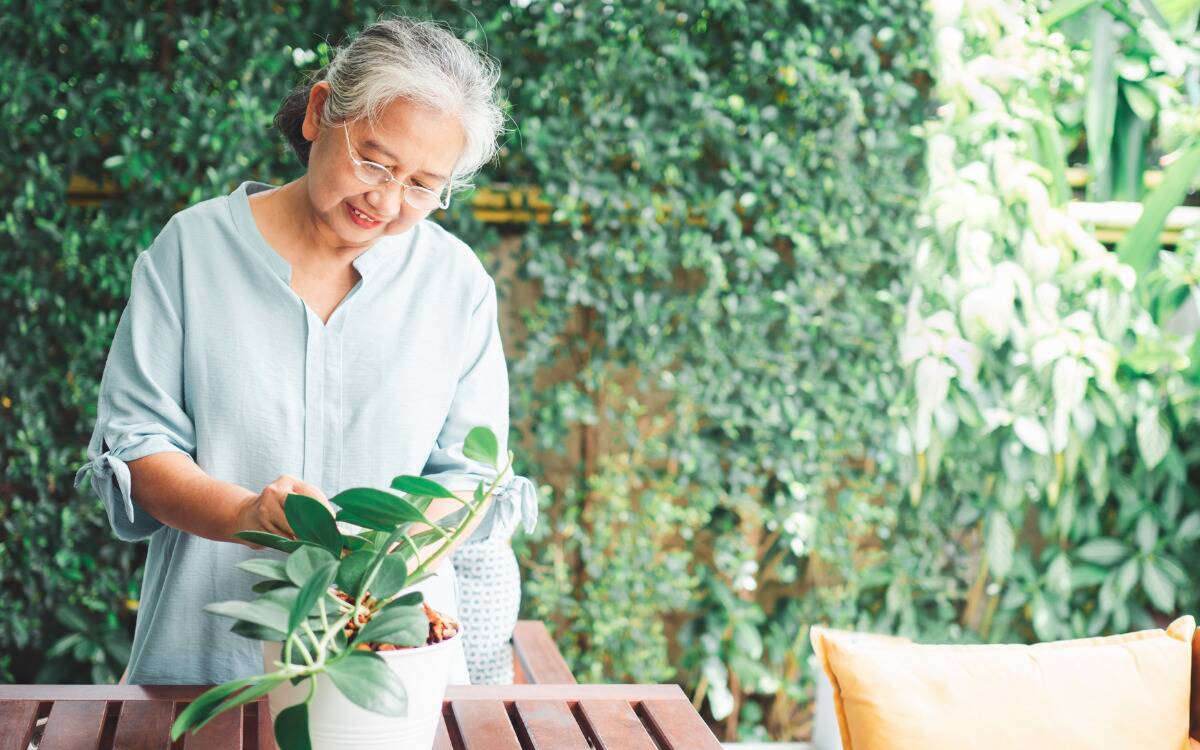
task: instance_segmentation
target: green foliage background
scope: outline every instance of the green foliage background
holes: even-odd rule
[[[527,474],[547,479],[544,524],[526,546],[526,615],[547,620],[581,680],[676,680],[706,696],[706,711],[742,737],[785,734],[808,690],[807,625],[817,620],[852,622],[870,601],[855,570],[861,541],[881,527],[886,535],[899,511],[883,498],[897,470],[887,440],[902,376],[897,370],[896,334],[903,322],[902,272],[921,188],[921,142],[909,129],[927,116],[928,21],[918,1],[535,2],[440,2],[401,9],[445,20],[501,60],[514,129],[501,159],[477,180],[538,186],[554,208],[551,223],[523,226],[513,251],[518,283],[534,292],[509,343],[515,448]],[[222,3],[218,12],[192,3],[44,3],[0,12],[0,28],[17,55],[0,59],[2,225],[0,407],[0,582],[7,605],[0,614],[0,680],[80,682],[115,680],[127,655],[142,549],[115,541],[96,498],[70,485],[93,425],[98,381],[136,257],[174,211],[254,179],[278,183],[297,177],[297,168],[268,123],[303,65],[319,66],[346,32],[371,21],[384,5]],[[445,222],[493,263],[504,246],[495,228],[478,224],[461,199]],[[117,183],[120,197],[69,207],[66,188],[72,175]],[[941,609],[931,623],[952,621],[955,613]]]

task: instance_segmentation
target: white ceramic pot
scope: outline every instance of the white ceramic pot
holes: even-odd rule
[[[310,734],[313,750],[395,750],[399,748],[425,750],[432,748],[437,727],[442,714],[442,704],[460,632],[452,638],[430,646],[377,652],[399,676],[407,693],[408,715],[402,718],[387,716],[364,709],[348,700],[323,673],[316,678],[316,690],[308,709]],[[287,681],[268,694],[272,721],[284,709],[302,701],[309,693],[306,681],[294,686]],[[274,662],[281,660],[281,643],[263,642],[265,671],[275,671]]]

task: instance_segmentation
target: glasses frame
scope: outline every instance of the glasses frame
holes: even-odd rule
[[[437,209],[445,210],[449,207],[452,190],[452,186],[448,183],[445,189],[445,196],[444,200],[434,191],[419,185],[410,185],[400,181],[392,174],[390,169],[381,164],[368,160],[357,158],[349,139],[348,130],[348,124],[343,123],[340,127],[344,130],[349,156],[354,165],[359,168],[364,167],[373,168],[387,177],[382,184],[371,183],[361,177],[356,169],[356,177],[365,184],[375,187],[382,187],[396,181],[401,187],[402,199],[410,206],[420,211],[430,212]],[[437,202],[437,206],[426,209],[415,205],[409,200],[409,192],[413,190],[432,195]]]

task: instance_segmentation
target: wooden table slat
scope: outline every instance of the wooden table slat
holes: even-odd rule
[[[720,750],[721,746],[711,731],[687,700],[648,700],[642,702],[643,710],[651,729],[664,741],[671,750]]]
[[[584,700],[579,702],[579,708],[595,735],[595,740],[599,743],[596,750],[658,750],[658,747],[629,703],[621,700]]]
[[[35,725],[39,702],[32,700],[11,701],[0,702],[0,750],[26,750],[30,742]]]
[[[508,714],[503,704],[498,702],[451,702],[451,711],[463,741],[464,750],[521,750],[521,746],[517,738]]]
[[[198,732],[190,732],[185,735],[184,750],[242,750],[243,744],[242,726],[243,718],[243,711],[241,706],[227,711],[214,718]]]
[[[589,744],[578,722],[566,702],[545,700],[520,700],[515,702],[516,710],[528,734],[532,747],[536,750],[589,750]]]
[[[513,634],[514,656],[522,682],[546,684],[575,684],[576,680],[543,622],[532,620],[522,620],[517,623]]]
[[[435,740],[435,750],[669,750],[719,750],[720,744],[677,685],[547,685],[449,686],[443,705],[443,716]],[[95,750],[99,747],[123,750],[170,750],[169,727],[182,707],[206,690],[204,686],[172,686],[150,687],[119,685],[70,686],[0,685],[0,750],[25,750],[32,736],[43,733],[39,750]],[[258,701],[215,717],[200,733],[186,735],[180,745],[194,750],[276,750],[267,704]],[[44,729],[36,728],[38,713],[49,710]]]
[[[279,750],[275,743],[274,730],[267,697],[255,700],[252,705],[257,708],[254,720],[256,725],[257,741],[257,750]]]
[[[45,732],[39,745],[39,750],[93,750],[99,746],[107,704],[105,700],[57,702],[52,707],[45,728]]]
[[[170,736],[170,729],[174,719],[173,706],[171,702],[150,701],[126,701],[121,706],[114,743],[114,750],[167,750],[171,747]]]
[[[635,702],[657,699],[670,700],[687,698],[678,685],[670,684],[529,684],[525,685],[449,685],[446,691],[446,701],[508,701],[527,699],[566,700],[571,701],[587,699],[617,699]],[[188,702],[207,691],[212,686],[147,686],[127,685],[0,685],[0,701],[19,700],[51,701],[88,700],[125,701],[132,700],[169,700]]]

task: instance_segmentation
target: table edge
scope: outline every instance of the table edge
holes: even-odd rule
[[[444,701],[471,701],[562,700],[567,701],[616,699],[630,701],[659,700],[688,700],[680,687],[674,684],[520,684],[516,685],[451,685],[447,689]],[[0,685],[0,700],[10,701],[19,700],[54,701],[91,700],[126,701],[155,700],[190,701],[212,687],[191,685],[46,685]]]

